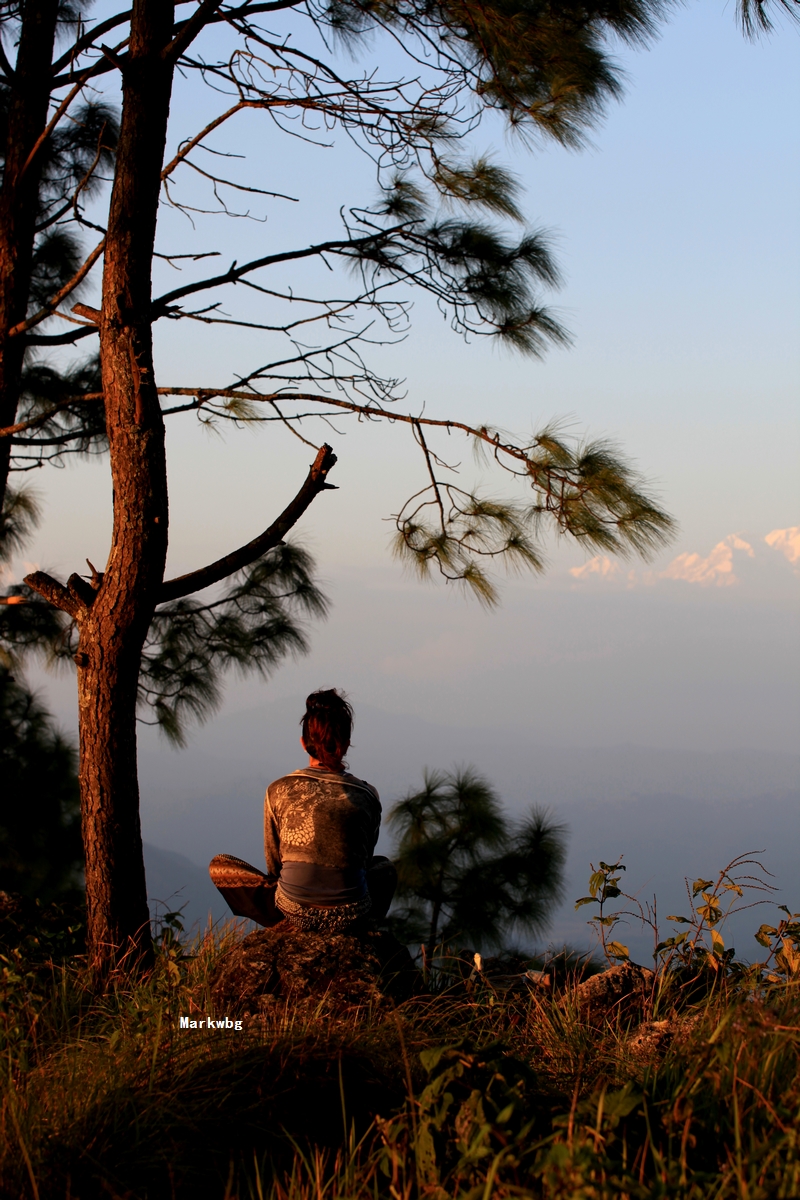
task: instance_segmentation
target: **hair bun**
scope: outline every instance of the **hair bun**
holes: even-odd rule
[[[353,711],[345,695],[334,689],[322,689],[312,693],[307,697],[305,714],[301,721],[303,744],[312,758],[316,758],[322,765],[340,769],[351,740],[353,720]]]
[[[306,704],[307,711],[326,711],[343,707],[344,700],[334,688],[330,690],[318,691],[311,694],[307,697]]]

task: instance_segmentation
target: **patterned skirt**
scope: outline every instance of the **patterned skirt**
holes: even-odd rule
[[[352,928],[371,911],[372,901],[369,893],[359,900],[351,903],[327,906],[315,906],[303,904],[293,900],[286,896],[278,884],[275,900],[276,906],[293,925],[305,931],[337,933],[345,932]]]

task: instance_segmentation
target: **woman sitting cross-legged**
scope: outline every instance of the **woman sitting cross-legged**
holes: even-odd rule
[[[302,722],[301,742],[309,757],[309,765],[275,781],[266,789],[264,825],[267,875],[231,855],[216,855],[209,868],[212,879],[234,912],[268,927],[285,919],[305,931],[344,932],[387,916],[398,878],[390,859],[373,854],[380,827],[381,804],[375,787],[345,771],[344,757],[350,744],[353,720],[352,706],[334,689],[310,694]]]

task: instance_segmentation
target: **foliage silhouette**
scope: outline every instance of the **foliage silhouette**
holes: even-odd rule
[[[566,828],[535,807],[520,824],[507,819],[490,784],[472,768],[425,773],[423,789],[394,804],[387,821],[398,837],[394,860],[398,871],[397,901],[391,913],[392,928],[405,942],[423,942],[428,960],[433,958],[437,947],[461,938],[478,947],[502,945],[510,933],[541,933],[561,896],[566,848]]]
[[[3,782],[0,803],[0,890],[14,893],[46,903],[67,894],[76,894],[81,887],[82,848],[79,818],[79,792],[74,748],[54,729],[52,720],[35,695],[15,680],[7,669],[0,667],[0,773]]]

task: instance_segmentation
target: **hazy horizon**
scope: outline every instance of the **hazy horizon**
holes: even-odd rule
[[[657,894],[661,915],[685,909],[684,877],[713,876],[738,854],[764,850],[763,862],[780,892],[776,901],[800,910],[800,891],[795,884],[796,847],[800,842],[800,755],[751,750],[710,752],[617,746],[578,748],[535,746],[522,726],[504,731],[450,727],[362,704],[358,711],[350,768],[379,787],[385,812],[394,800],[421,785],[423,770],[473,765],[490,781],[510,815],[518,818],[533,804],[550,810],[554,819],[569,826],[565,897],[546,936],[535,940],[584,947],[592,940],[585,909],[575,914],[573,901],[585,893],[590,863],[625,858],[625,884],[644,901]],[[297,740],[298,713],[302,712],[302,695],[259,705],[223,717],[183,763],[163,744],[150,737],[141,757],[143,836],[149,846],[188,858],[197,871],[150,851],[151,896],[165,902],[182,886],[190,922],[204,922],[210,905],[216,919],[226,914],[208,881],[204,866],[215,852],[232,853],[263,867],[262,826],[264,789],[271,780],[304,762]],[[768,915],[754,919],[754,911],[742,914],[734,923],[739,953],[752,956],[758,948],[751,935]],[[632,927],[622,938],[644,962],[650,949],[649,937]],[[384,828],[378,850],[391,852],[391,839]]]

